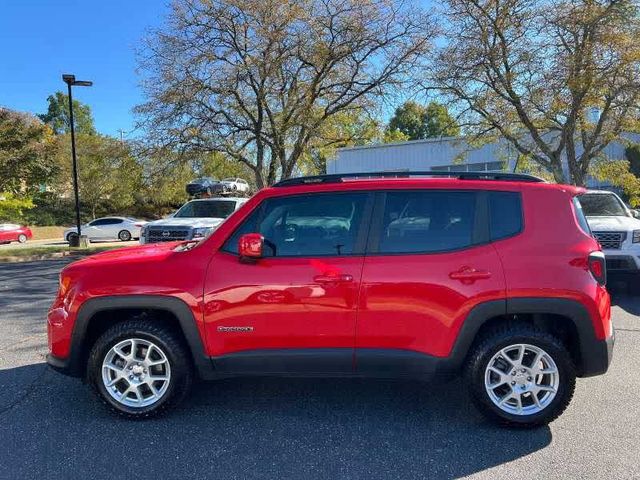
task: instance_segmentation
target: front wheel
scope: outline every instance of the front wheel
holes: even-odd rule
[[[547,424],[556,419],[568,406],[574,393],[576,373],[569,353],[564,345],[556,337],[528,325],[515,325],[495,331],[481,341],[470,356],[467,366],[466,375],[472,399],[480,411],[491,420],[504,425],[522,427],[534,427]]]
[[[107,330],[96,342],[91,352],[87,369],[87,378],[101,400],[108,405],[114,413],[129,418],[149,418],[165,412],[176,405],[186,397],[192,382],[192,369],[188,350],[178,336],[170,329],[156,324],[151,320],[130,320],[116,325]]]
[[[23,234],[20,234],[17,239],[19,243],[25,243],[27,240],[27,236]]]

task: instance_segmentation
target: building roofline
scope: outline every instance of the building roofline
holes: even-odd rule
[[[347,147],[336,148],[336,152],[376,148],[382,148],[414,144],[418,144],[439,143],[455,141],[466,142],[466,136],[461,136],[453,137],[443,137],[413,140],[404,141],[388,143],[379,143],[367,145],[362,145]]]

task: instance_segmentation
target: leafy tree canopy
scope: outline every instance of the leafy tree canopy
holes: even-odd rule
[[[70,133],[70,124],[68,95],[59,91],[47,97],[48,109],[46,113],[38,115],[41,120],[51,127],[56,134]],[[95,134],[96,132],[94,124],[94,120],[89,106],[74,99],[73,102],[73,109],[75,125],[75,132],[82,134]]]
[[[56,147],[51,129],[36,118],[30,115],[6,109],[0,108],[0,192],[8,192],[18,195],[33,192],[52,175],[56,173],[56,167],[52,159],[55,153]]]
[[[451,102],[462,115],[466,130],[487,141],[500,137],[510,142],[517,151],[553,175],[556,181],[585,185],[592,161],[597,161],[611,142],[619,139],[624,132],[637,130],[640,114],[640,85],[638,74],[640,63],[640,14],[637,0],[444,0],[441,10],[442,30],[441,47],[428,72],[425,87],[429,90],[436,89],[447,102]],[[565,161],[568,165],[568,176],[563,168]]]
[[[407,136],[409,140],[443,137],[458,136],[460,133],[460,128],[445,106],[436,102],[431,102],[426,106],[421,105],[413,101],[407,101],[396,109],[394,114],[389,123],[389,132],[398,131]]]

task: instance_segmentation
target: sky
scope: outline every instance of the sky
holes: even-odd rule
[[[63,73],[75,74],[77,79],[94,81],[93,88],[76,87],[73,92],[74,98],[91,106],[97,130],[104,134],[119,136],[119,130],[125,130],[124,136],[135,137],[133,107],[143,101],[136,68],[135,50],[148,30],[161,25],[168,11],[168,0],[0,0],[0,105],[15,110],[38,114],[47,111],[47,97],[58,90],[66,91],[66,85],[60,80]],[[419,0],[425,6],[430,6],[432,0]]]
[[[0,0],[0,106],[33,113],[44,113],[47,108],[47,97],[58,90],[66,91],[66,86],[60,78],[63,73],[75,74],[77,79],[94,81],[93,87],[74,87],[73,97],[91,106],[98,132],[119,137],[119,128],[129,132],[134,128],[134,118],[130,110],[144,99],[138,86],[139,78],[136,73],[135,49],[148,29],[160,25],[167,12],[166,1],[160,0]]]

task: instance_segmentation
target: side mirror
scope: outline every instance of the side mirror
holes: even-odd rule
[[[636,209],[632,209],[631,212],[632,216],[637,219],[640,219],[640,211]]]
[[[239,242],[238,250],[241,261],[255,261],[263,256],[263,249],[264,239],[262,235],[258,233],[248,233],[250,234],[245,234],[240,237]]]

